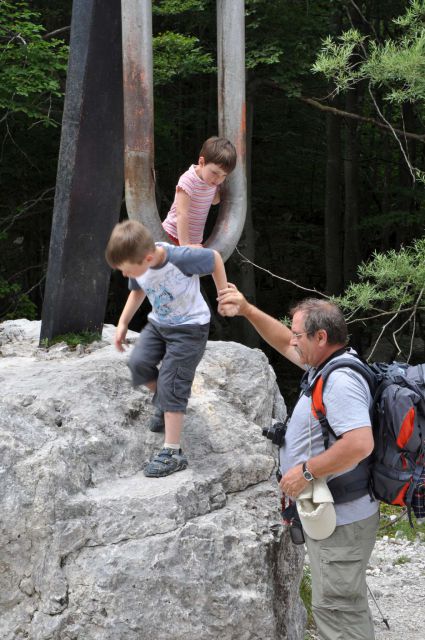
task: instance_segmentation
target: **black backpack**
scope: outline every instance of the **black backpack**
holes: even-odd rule
[[[323,403],[323,390],[330,372],[343,367],[348,367],[360,373],[367,380],[373,399],[371,417],[374,439],[374,450],[370,458],[363,461],[352,471],[331,480],[328,484],[336,503],[352,500],[368,492],[383,503],[407,507],[410,524],[412,507],[417,518],[424,518],[425,512],[425,365],[410,366],[404,363],[376,363],[369,365],[356,355],[347,353],[343,358],[329,359],[304,393],[311,396],[313,414],[318,418],[321,425],[325,448],[329,446],[329,432],[338,439],[326,417],[326,409]]]

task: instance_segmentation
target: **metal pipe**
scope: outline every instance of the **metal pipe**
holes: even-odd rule
[[[219,214],[212,233],[204,245],[218,250],[226,261],[232,254],[241,236],[245,222],[247,202],[246,171],[246,114],[245,91],[245,5],[244,0],[217,0],[217,42],[218,86],[218,105],[219,135],[229,138],[236,147],[238,159],[236,168],[226,180],[223,187]]]
[[[127,211],[130,218],[138,220],[148,227],[156,240],[165,237],[157,209],[155,197],[154,145],[153,69],[152,38],[152,0],[122,0],[123,75],[124,95],[124,156],[125,178],[125,196]]]
[[[150,0],[122,0],[123,64],[124,84],[125,193],[128,216],[146,224],[156,239],[165,238],[155,200],[153,91],[152,32],[152,11]],[[223,189],[219,214],[213,232],[204,245],[218,250],[225,260],[232,254],[242,233],[246,215],[246,152],[245,141],[246,133],[245,110],[245,39],[244,0],[217,0],[218,95],[219,135],[229,138],[235,145],[238,156],[237,166],[227,180]]]

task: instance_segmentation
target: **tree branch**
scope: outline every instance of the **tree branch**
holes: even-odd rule
[[[352,119],[371,124],[380,128],[391,134],[395,132],[404,137],[420,141],[421,142],[425,142],[425,135],[417,134],[404,131],[383,123],[373,118],[364,116],[336,108],[322,103],[314,99],[306,97],[300,96],[299,99],[304,102],[320,110],[331,113],[337,116]]]
[[[356,312],[358,311],[359,307],[357,307],[354,311],[350,313],[350,314],[346,320],[347,324],[358,322],[364,322],[381,317],[394,314],[394,310],[388,311],[383,311],[378,313],[374,315],[351,319]],[[416,303],[416,305],[399,310],[400,313],[404,312],[403,313],[411,311],[412,309],[419,310],[425,310],[425,307],[419,307]]]
[[[402,307],[402,302],[403,298],[401,298],[401,301],[399,306],[397,310],[390,319],[382,328],[378,336],[372,349],[366,359],[368,361],[372,356],[375,351],[382,336],[388,326],[398,317]]]
[[[70,25],[63,27],[43,35],[42,37],[43,39],[47,39],[56,35],[63,32],[70,30]]]
[[[409,362],[412,354],[413,348],[413,343],[416,324],[416,313],[418,309],[419,303],[424,292],[425,288],[424,286],[420,292],[411,312],[409,316],[398,329],[394,331],[392,335],[394,343],[398,351],[397,355],[399,355],[402,351],[397,341],[396,336],[404,327],[407,323],[408,324],[413,317],[413,328],[411,336],[409,356],[408,354],[407,362]]]
[[[410,341],[410,351],[406,362],[409,362],[413,349],[413,341],[416,324],[416,316],[419,310],[425,310],[425,307],[420,306],[421,299],[425,291],[424,286],[419,293],[417,298],[412,306],[403,308],[403,295],[396,311],[383,311],[373,308],[373,310],[379,312],[374,315],[353,319],[353,317],[359,310],[359,306],[351,311],[346,318],[347,325],[357,322],[364,322],[389,315],[392,317],[382,327],[374,344],[366,359],[369,361],[376,349],[384,333],[391,323],[402,314],[410,312],[409,316],[405,322],[397,329],[392,333],[393,341],[400,354],[401,351],[396,336],[413,318],[413,330]],[[241,253],[236,246],[235,250],[243,260],[245,262],[277,279],[281,280],[295,287],[304,291],[314,293],[326,299],[331,300],[331,297],[315,289],[304,287],[291,280],[275,274],[269,270],[254,263]]]
[[[314,289],[304,287],[290,280],[283,277],[277,275],[267,269],[260,266],[254,263],[245,256],[239,251],[236,246],[236,251],[243,259],[247,263],[258,269],[267,273],[273,277],[288,283],[304,291],[314,293],[330,300],[330,297],[323,293]]]
[[[381,129],[386,133],[392,134],[397,133],[406,138],[417,140],[421,142],[425,142],[425,135],[408,132],[395,128],[376,119],[371,117],[361,116],[361,115],[336,108],[312,98],[298,95],[298,99],[307,104],[325,112],[329,112],[338,117],[347,118],[374,125]],[[260,79],[256,79],[248,83],[247,90],[252,93],[258,88],[262,86],[268,86],[280,91],[284,92],[284,88],[279,85],[276,81]]]

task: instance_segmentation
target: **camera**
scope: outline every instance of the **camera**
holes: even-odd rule
[[[280,447],[284,443],[287,426],[286,421],[285,423],[277,422],[268,428],[262,428],[262,435],[272,441],[272,443]]]

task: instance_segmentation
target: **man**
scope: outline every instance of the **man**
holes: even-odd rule
[[[360,497],[335,504],[336,528],[330,536],[323,540],[314,540],[305,534],[311,568],[313,613],[320,636],[323,640],[373,640],[375,636],[367,598],[366,567],[375,542],[379,518],[379,505],[366,492]],[[305,490],[312,479],[335,477],[352,470],[373,451],[373,439],[369,411],[372,398],[367,383],[360,374],[347,367],[338,369],[330,373],[323,392],[323,403],[326,408],[326,417],[338,439],[330,435],[329,446],[325,451],[322,430],[318,420],[312,413],[311,398],[302,393],[289,420],[284,443],[280,450],[280,464],[282,476],[280,487],[287,497],[294,499]],[[335,304],[319,299],[306,299],[291,310],[292,324],[291,330],[247,301],[234,285],[219,292],[219,311],[226,316],[240,315],[245,317],[268,343],[290,361],[308,371],[308,381],[312,381],[326,362],[331,359],[346,356],[347,328],[342,312]]]

